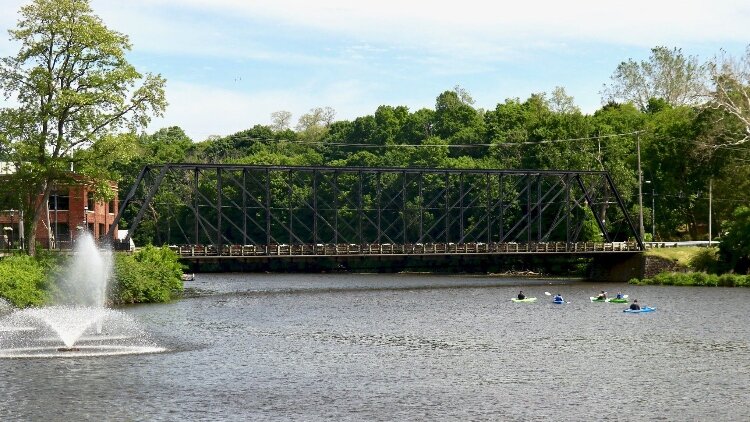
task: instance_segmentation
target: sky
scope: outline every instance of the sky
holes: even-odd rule
[[[273,111],[291,111],[294,122],[313,107],[333,107],[338,121],[373,114],[379,105],[406,106],[412,111],[434,107],[436,96],[459,85],[471,94],[477,107],[490,109],[512,97],[524,100],[534,93],[550,92],[561,85],[584,113],[592,113],[601,106],[600,92],[622,60],[646,60],[653,46],[680,47],[684,53],[708,60],[722,50],[739,57],[750,42],[750,3],[746,0],[632,0],[628,1],[582,0],[563,2],[556,0],[439,2],[432,0],[268,0],[91,0],[92,9],[110,28],[128,35],[133,46],[127,58],[139,71],[165,76],[169,105],[163,117],[154,118],[147,131],[151,133],[163,127],[179,126],[196,142],[214,135],[225,136],[258,124],[270,124]],[[7,30],[16,26],[18,9],[28,0],[0,0],[0,57],[13,54],[19,48],[8,41]],[[0,97],[0,107],[10,104]]]

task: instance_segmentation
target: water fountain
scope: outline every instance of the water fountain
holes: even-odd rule
[[[134,318],[124,313],[105,306],[107,285],[112,273],[112,253],[98,249],[91,234],[84,231],[77,242],[71,262],[62,281],[57,305],[13,311],[0,318],[0,358],[97,356],[160,352],[165,350],[153,343]]]

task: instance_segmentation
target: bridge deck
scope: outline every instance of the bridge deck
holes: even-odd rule
[[[571,243],[563,242],[543,242],[541,243],[466,243],[386,244],[306,244],[292,245],[283,244],[261,245],[222,245],[218,247],[214,245],[171,245],[170,248],[182,258],[191,259],[199,259],[203,257],[220,258],[259,258],[296,256],[304,257],[368,256],[409,255],[459,255],[482,254],[583,254],[625,252],[632,253],[642,251],[636,242],[614,242],[610,243],[582,242]]]

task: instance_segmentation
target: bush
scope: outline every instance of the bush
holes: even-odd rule
[[[133,254],[119,253],[115,255],[114,272],[114,285],[110,297],[113,303],[119,304],[128,303],[167,302],[182,292],[183,288],[182,275],[183,271],[177,255],[167,247],[157,248],[149,245]]]
[[[750,269],[750,208],[745,206],[739,206],[733,213],[732,219],[726,225],[726,232],[722,237],[719,246],[719,254],[722,263],[727,269],[740,274],[747,274]]]
[[[40,306],[50,300],[49,288],[51,284],[48,275],[54,266],[52,261],[36,259],[26,255],[14,255],[0,260],[0,296],[6,299],[16,307]]]
[[[629,281],[630,284],[649,285],[666,285],[689,286],[712,286],[735,287],[750,287],[750,276],[739,275],[735,274],[727,274],[719,275],[702,272],[680,273],[664,272],[658,274],[652,278],[647,278],[642,280],[634,279]]]
[[[690,258],[689,263],[690,268],[694,271],[701,272],[707,272],[714,273],[718,270],[717,266],[718,262],[717,250],[714,248],[700,248],[698,252]]]

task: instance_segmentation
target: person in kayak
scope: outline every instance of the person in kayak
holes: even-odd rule
[[[520,301],[521,300],[525,299],[525,296],[522,291],[519,291],[519,295],[518,293],[517,297]]]
[[[618,291],[617,296],[616,294],[616,299],[622,299],[624,298],[622,293]]]
[[[558,293],[553,297],[553,301],[558,302],[563,302],[564,300],[562,296]]]
[[[635,301],[634,299],[630,306],[630,309],[633,310],[640,310],[641,308],[639,304],[636,302],[638,302],[637,299]]]
[[[602,290],[600,294],[596,297],[596,300],[605,300],[607,299],[607,295],[605,291]]]

